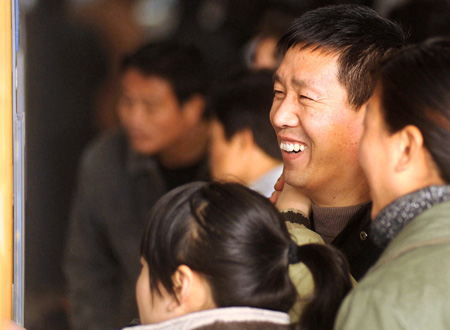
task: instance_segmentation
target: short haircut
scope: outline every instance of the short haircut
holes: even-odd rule
[[[252,132],[255,143],[267,154],[271,157],[277,159],[282,159],[275,132],[270,122],[269,116],[273,98],[273,72],[268,70],[254,71],[246,71],[241,71],[219,84],[211,93],[208,99],[208,107],[213,116],[223,125],[226,139],[229,140],[238,132],[248,129]]]
[[[365,6],[346,4],[347,5],[326,6],[307,12],[295,20],[289,29],[281,38],[278,45],[281,52],[285,54],[290,48],[298,46],[302,49],[308,49],[317,50],[337,56],[338,70],[338,80],[347,91],[347,101],[349,105],[356,109],[362,106],[370,97],[373,87],[371,72],[382,60],[404,45],[405,39],[404,33],[399,25],[379,15],[373,10]]]
[[[403,49],[384,63],[380,70],[375,73],[375,78],[380,89],[380,100],[384,119],[390,132],[394,133],[409,125],[414,125],[421,131],[425,147],[430,153],[440,172],[441,176],[447,184],[450,183],[450,155],[447,144],[450,140],[450,39],[434,38],[417,45],[413,45]]]
[[[170,83],[177,98],[181,105],[187,100],[195,94],[200,94],[205,95],[209,84],[209,78],[207,65],[200,51],[194,46],[172,41],[163,41],[165,42],[147,44],[133,53],[123,59],[121,66],[121,72],[130,69],[135,69],[147,76],[155,76],[165,79]]]

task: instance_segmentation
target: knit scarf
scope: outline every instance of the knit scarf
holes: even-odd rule
[[[430,186],[416,191],[403,196],[388,205],[376,216],[371,225],[372,240],[383,249],[396,237],[403,227],[420,214],[435,205],[444,202],[450,201],[450,185],[444,185],[442,186]]]

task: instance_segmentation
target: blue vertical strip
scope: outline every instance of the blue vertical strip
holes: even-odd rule
[[[15,52],[17,53],[19,50],[19,40],[20,42],[19,36],[20,38],[19,27],[19,0],[15,0],[14,4],[15,22]]]
[[[14,259],[13,266],[14,270],[13,283],[13,299],[12,303],[13,315],[13,320],[23,327],[24,321],[24,251],[25,246],[24,235],[24,173],[25,137],[24,120],[25,115],[18,106],[18,91],[21,86],[18,85],[18,65],[17,60],[20,55],[19,48],[19,0],[10,0],[11,6],[11,37],[12,73],[13,127],[13,197],[14,219]]]

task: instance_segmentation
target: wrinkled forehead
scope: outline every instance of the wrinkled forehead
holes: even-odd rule
[[[286,75],[290,73],[296,73],[292,70],[299,69],[306,69],[304,70],[319,69],[326,66],[327,75],[333,75],[337,78],[340,67],[339,62],[339,56],[340,54],[324,48],[308,47],[304,47],[304,45],[295,45],[297,46],[290,47],[285,54],[280,65],[276,71],[274,77],[278,79],[281,75]]]

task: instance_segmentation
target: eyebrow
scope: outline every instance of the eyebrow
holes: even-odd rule
[[[292,84],[299,87],[307,87],[307,83],[303,80],[297,79],[293,78],[295,79],[292,79]],[[282,80],[280,76],[276,73],[274,73],[273,77],[273,81],[282,83]]]
[[[315,88],[312,87],[311,84],[308,84],[307,81],[301,79],[293,78],[292,81],[292,85],[294,85],[296,87],[307,88],[317,95],[317,97],[320,97],[323,93]],[[276,82],[283,83],[281,78],[276,72],[273,76],[273,81]]]
[[[295,79],[295,77],[292,81],[292,84],[299,87],[307,87],[308,85],[305,80]]]
[[[280,76],[276,73],[274,73],[272,78],[274,82],[281,82],[281,80]]]

